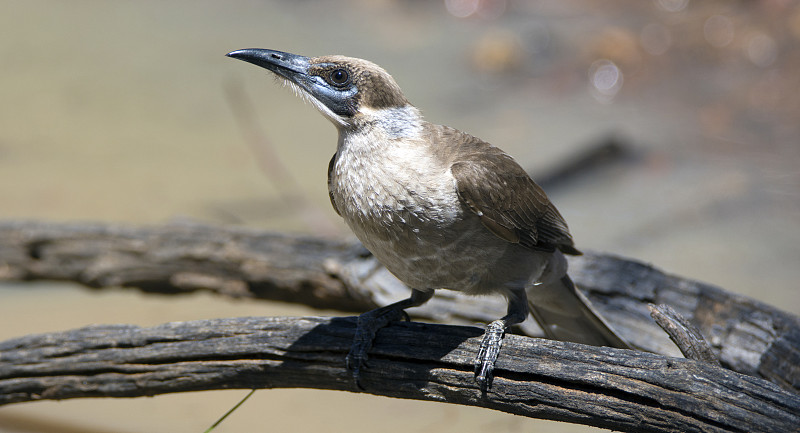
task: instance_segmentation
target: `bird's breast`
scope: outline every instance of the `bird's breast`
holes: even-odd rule
[[[395,232],[419,232],[429,228],[444,228],[462,219],[464,210],[457,195],[454,180],[447,167],[438,161],[422,147],[412,143],[366,149],[354,146],[340,150],[331,174],[331,191],[346,221],[357,231],[369,231],[380,237]]]
[[[388,149],[363,148],[367,146],[341,146],[330,174],[330,189],[338,210],[350,228],[364,245],[395,275],[409,286],[421,289],[449,288],[457,290],[480,292],[491,286],[497,288],[497,281],[489,281],[496,268],[495,263],[499,260],[507,261],[508,249],[516,247],[496,237],[483,227],[478,217],[463,205],[456,192],[455,180],[445,164],[436,160],[435,155],[412,143],[407,146],[394,146]],[[514,279],[527,279],[526,274]]]

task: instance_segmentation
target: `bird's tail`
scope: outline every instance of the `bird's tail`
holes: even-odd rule
[[[631,348],[631,346],[615,332],[611,328],[597,313],[583,294],[578,291],[568,275],[564,275],[558,282],[552,283],[546,287],[535,286],[528,292],[529,308],[532,315],[542,328],[548,338],[598,346],[606,346],[618,348]]]

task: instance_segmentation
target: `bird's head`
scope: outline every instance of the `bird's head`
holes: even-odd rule
[[[386,71],[374,63],[360,59],[342,56],[307,57],[279,51],[264,49],[243,49],[228,53],[227,56],[251,63],[271,71],[291,85],[299,94],[314,104],[319,111],[339,128],[353,127],[360,119],[377,111],[388,109],[404,108],[410,105],[395,81]]]

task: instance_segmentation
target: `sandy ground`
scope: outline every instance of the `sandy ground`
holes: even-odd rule
[[[678,1],[553,2],[494,1],[468,16],[470,2],[356,1],[109,2],[0,1],[0,54],[0,218],[157,224],[176,217],[342,237],[348,234],[329,207],[324,174],[335,145],[335,128],[257,68],[222,56],[237,48],[264,47],[311,55],[338,53],[371,59],[388,69],[430,120],[463,129],[507,150],[535,173],[542,173],[590,145],[613,135],[632,147],[635,156],[580,176],[548,191],[568,221],[579,248],[611,252],[649,262],[665,270],[718,285],[800,314],[800,260],[799,89],[800,6],[758,1],[747,9],[711,1],[702,5]],[[587,431],[583,427],[531,420],[486,410],[313,390],[261,391],[216,431],[382,431],[386,432]],[[157,324],[170,321],[232,316],[335,314],[280,304],[233,301],[200,294],[175,298],[143,295],[122,290],[95,292],[65,284],[5,284],[0,284],[0,339],[97,323]],[[98,399],[16,405],[0,409],[0,432],[201,432],[247,392],[224,391],[124,400]],[[280,199],[281,187],[274,180],[276,158],[291,171],[297,186],[291,193],[305,197],[331,228],[319,234]],[[232,112],[232,104],[250,104],[259,127],[274,146],[274,157],[254,146]]]

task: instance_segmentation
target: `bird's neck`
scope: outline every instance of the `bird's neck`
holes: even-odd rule
[[[367,172],[371,173],[377,182],[404,182],[410,184],[432,176],[437,176],[446,171],[446,161],[435,150],[436,146],[429,135],[431,125],[423,119],[418,109],[410,105],[401,107],[377,110],[362,110],[355,128],[340,128],[337,152],[337,167],[344,172],[351,169],[360,176]]]
[[[411,104],[404,106],[378,109],[362,108],[353,119],[351,124],[346,127],[339,128],[340,143],[360,137],[368,137],[372,140],[377,140],[383,142],[389,142],[397,140],[413,140],[419,137],[423,130],[424,120],[419,110]]]

